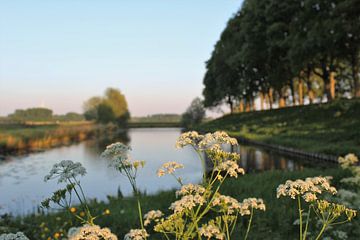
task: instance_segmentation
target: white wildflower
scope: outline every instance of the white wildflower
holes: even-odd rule
[[[44,177],[45,182],[51,179],[59,178],[57,183],[64,182],[68,179],[73,178],[74,178],[80,175],[83,176],[86,174],[86,169],[82,166],[80,162],[78,162],[74,163],[73,161],[69,160],[64,160],[59,163],[54,164],[49,174]]]
[[[229,174],[229,176],[237,178],[238,176],[238,174],[245,174],[245,172],[243,168],[240,168],[238,164],[234,161],[229,160],[224,162],[219,164],[219,165],[214,168],[214,171],[220,171],[218,172],[225,171],[226,171],[227,174]]]
[[[174,173],[176,169],[180,169],[184,168],[184,165],[173,161],[165,163],[158,169],[157,174],[159,177],[166,175],[164,174],[172,174]]]
[[[326,192],[328,192],[332,194],[336,194],[337,191],[334,187],[330,186],[329,179],[325,177],[314,177],[312,178],[307,178],[304,180],[299,179],[294,181],[288,180],[283,184],[279,185],[277,189],[277,198],[281,197],[282,196],[288,196],[294,199],[298,196],[301,195],[306,200],[314,199],[316,196],[316,194],[320,194],[325,191]],[[310,195],[306,193],[311,193],[314,195]]]
[[[129,233],[128,233],[124,236],[124,240],[143,240],[150,236],[149,235],[146,231],[145,229],[131,229]]]
[[[177,197],[181,196],[197,194],[201,195],[205,193],[205,188],[199,185],[195,185],[190,183],[190,184],[183,185],[180,190],[176,191],[176,195]]]
[[[349,154],[348,154],[344,157],[339,157],[338,161],[342,168],[346,168],[353,165],[356,165],[358,162],[359,161],[356,155],[351,153]]]
[[[144,226],[150,225],[151,221],[156,221],[157,223],[157,220],[163,216],[163,213],[159,210],[152,210],[150,211],[144,215]]]
[[[206,237],[208,239],[213,238],[221,240],[224,240],[225,238],[224,232],[223,234],[218,227],[212,224],[206,224],[208,225],[203,225],[199,230],[199,234],[202,236]]]
[[[20,232],[16,232],[18,233],[1,234],[0,236],[0,240],[28,240],[30,239],[26,237],[24,233]]]
[[[195,194],[193,195],[186,195],[181,198],[181,199],[174,202],[173,202],[169,208],[170,209],[174,211],[174,213],[178,213],[190,210],[194,208],[194,207],[198,205],[202,206],[206,201],[204,197],[199,194]]]
[[[111,233],[110,229],[106,228],[100,228],[100,227],[96,225],[92,226],[86,225],[85,226],[75,229],[71,229],[71,231],[69,230],[69,240],[82,240],[86,239],[97,240],[118,240],[117,236]]]
[[[234,212],[240,211],[241,207],[240,203],[236,199],[229,196],[221,195],[222,194],[217,194],[211,204],[214,207],[218,206],[220,207],[220,211],[230,215],[236,213]]]

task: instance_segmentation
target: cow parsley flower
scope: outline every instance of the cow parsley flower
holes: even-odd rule
[[[191,183],[189,184],[183,185],[180,190],[176,191],[176,195],[177,197],[181,196],[190,195],[198,194],[200,195],[204,194],[206,190],[205,189],[204,187],[200,185],[192,184]]]
[[[131,229],[130,232],[125,235],[124,240],[143,240],[150,236],[149,235],[146,231],[145,229]]]
[[[194,207],[198,205],[202,206],[206,201],[204,197],[199,194],[196,194],[192,195],[187,195],[182,197],[181,199],[174,202],[173,202],[169,208],[170,209],[174,211],[174,213],[179,213],[193,209]]]
[[[100,228],[99,226],[95,225],[91,226],[87,225],[84,226],[79,228],[71,228],[68,233],[69,240],[82,240],[86,239],[97,240],[118,240],[117,236],[111,233],[110,229],[106,228]]]
[[[298,196],[302,196],[305,200],[309,201],[316,198],[316,194],[320,194],[324,192],[328,192],[334,195],[337,191],[334,187],[330,186],[329,179],[324,177],[315,177],[311,178],[307,178],[304,180],[299,179],[294,181],[288,180],[283,184],[279,185],[277,189],[277,198],[284,196],[288,196],[294,199]],[[310,193],[313,195],[306,194]]]
[[[229,160],[224,162],[219,164],[219,165],[214,168],[214,171],[220,171],[218,172],[225,171],[228,175],[229,173],[229,176],[237,178],[238,176],[238,174],[240,174],[244,175],[245,173],[244,169],[239,167],[239,166],[235,161]]]
[[[157,175],[160,177],[165,175],[166,174],[173,174],[177,168],[178,169],[184,168],[184,165],[173,161],[172,162],[168,162],[163,164],[159,170],[158,168]]]
[[[0,236],[0,240],[28,240],[30,239],[26,237],[24,233],[20,232],[16,232],[18,233],[1,234]]]
[[[149,224],[153,221],[158,222],[159,218],[160,218],[164,215],[163,214],[160,210],[152,210],[150,211],[144,215],[144,226],[150,225]]]
[[[225,238],[225,234],[221,232],[221,231],[218,227],[213,224],[204,224],[199,230],[199,234],[202,236],[206,237],[208,239],[213,238],[221,240],[224,240]]]
[[[59,178],[57,183],[65,182],[68,180],[66,179],[71,179],[76,177],[80,175],[80,176],[84,176],[86,173],[86,169],[82,166],[83,165],[79,162],[74,163],[73,161],[69,160],[64,160],[59,163],[54,164],[49,174],[44,177],[45,182],[51,179]]]

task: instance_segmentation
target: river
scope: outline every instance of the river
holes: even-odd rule
[[[195,152],[191,148],[175,149],[175,142],[181,132],[179,128],[140,128],[131,130],[115,139],[88,140],[74,145],[61,147],[22,156],[9,156],[0,162],[0,214],[9,213],[16,215],[22,215],[34,212],[42,200],[47,197],[59,187],[55,181],[46,183],[42,180],[54,164],[62,160],[71,160],[81,162],[87,170],[87,175],[81,178],[81,183],[88,197],[106,201],[108,195],[117,195],[119,191],[126,196],[131,195],[132,191],[130,186],[125,178],[113,169],[108,167],[108,161],[100,158],[101,153],[107,145],[114,141],[121,141],[130,144],[132,148],[131,156],[134,160],[146,160],[146,166],[140,171],[137,179],[140,190],[149,194],[153,194],[159,191],[172,189],[178,186],[172,177],[166,176],[159,178],[156,174],[157,169],[165,162],[174,161],[184,164],[185,168],[177,171],[185,182],[199,183],[202,175],[202,168]],[[240,146],[237,150],[241,155],[240,165],[248,172],[269,170],[274,169],[292,170],[301,169],[304,163],[300,161],[258,148],[247,146]]]

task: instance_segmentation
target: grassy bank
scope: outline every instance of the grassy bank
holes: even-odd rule
[[[73,123],[55,124],[0,124],[0,155],[3,155],[16,152],[26,152],[46,149],[57,146],[66,145],[87,139],[94,135],[100,128],[100,127],[90,122],[71,122]]]
[[[239,200],[249,197],[258,197],[263,198],[267,206],[266,212],[259,212],[255,215],[253,228],[248,239],[296,239],[298,227],[292,224],[297,218],[296,202],[289,199],[276,199],[276,189],[278,185],[284,182],[288,179],[304,178],[309,176],[326,175],[334,176],[333,184],[339,188],[339,181],[346,173],[338,169],[307,169],[298,172],[288,172],[278,171],[249,174],[239,178],[228,180],[223,187],[221,193],[232,196]],[[53,237],[56,232],[65,232],[71,225],[78,224],[74,218],[70,224],[69,218],[69,214],[60,211],[60,213],[48,215],[37,215],[20,218],[3,217],[0,223],[0,231],[23,231],[32,239],[54,239]],[[91,206],[95,215],[100,216],[94,221],[102,227],[108,227],[121,238],[132,228],[139,227],[135,202],[133,198],[110,197],[108,203],[92,201]],[[169,212],[168,208],[171,202],[175,200],[174,191],[168,191],[152,196],[146,196],[142,198],[142,203],[144,212],[153,209],[160,209],[165,212]],[[351,239],[358,239],[360,230],[356,227],[352,227],[348,233]],[[244,229],[244,225],[240,222],[234,233],[234,240]],[[150,239],[158,240],[162,238],[153,234]],[[359,226],[360,222],[358,217],[354,222],[355,226]],[[103,214],[108,209],[111,214]]]
[[[241,137],[270,144],[275,144],[317,153],[323,153],[333,155],[344,155],[350,152],[360,155],[360,99],[355,99],[351,100],[340,100],[327,104],[320,104],[286,108],[263,111],[227,115],[221,118],[205,123],[196,129],[205,132],[211,132],[217,130],[224,130],[235,137]]]

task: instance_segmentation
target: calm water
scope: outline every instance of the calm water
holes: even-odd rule
[[[202,175],[202,167],[196,155],[191,148],[175,149],[174,145],[180,133],[180,129],[174,128],[153,128],[151,129],[132,129],[117,139],[106,139],[86,141],[79,144],[48,150],[44,152],[31,154],[19,157],[7,157],[4,161],[0,161],[0,214],[8,212],[16,214],[25,214],[35,211],[40,202],[58,188],[56,181],[44,183],[43,178],[50,170],[53,164],[63,160],[79,161],[86,167],[88,174],[80,180],[88,197],[106,201],[106,195],[117,195],[119,188],[123,195],[131,195],[131,189],[125,178],[113,169],[108,167],[108,162],[98,157],[106,145],[114,141],[128,142],[132,148],[132,158],[138,160],[146,160],[146,166],[140,172],[137,180],[140,188],[148,194],[152,194],[162,190],[174,189],[178,184],[169,176],[158,178],[156,174],[157,169],[166,161],[176,161],[185,165],[184,169],[179,170],[178,174],[187,182],[198,183]],[[237,150],[241,155],[241,164],[247,171],[277,169],[293,170],[302,168],[301,162],[248,146],[240,146]]]

